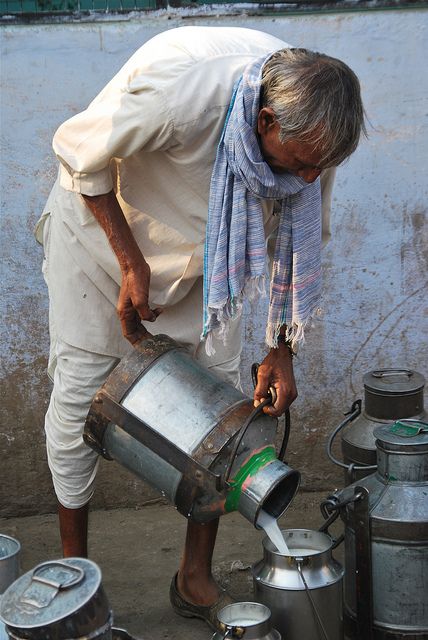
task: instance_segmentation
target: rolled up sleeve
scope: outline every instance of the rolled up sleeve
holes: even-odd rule
[[[113,182],[110,164],[113,159],[124,159],[142,150],[152,151],[167,148],[171,144],[174,128],[164,93],[142,75],[123,86],[113,80],[89,106],[86,110],[69,119],[58,128],[53,140],[53,149],[61,164],[60,173],[60,185],[67,190],[89,195],[98,195],[109,192],[113,187]]]

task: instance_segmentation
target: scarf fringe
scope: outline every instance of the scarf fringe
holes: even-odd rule
[[[217,307],[208,307],[208,327],[201,336],[201,340],[205,341],[205,349],[208,356],[214,355],[216,352],[213,343],[213,337],[220,339],[225,343],[226,342],[231,320],[240,317],[242,313],[244,299],[248,299],[252,303],[261,296],[266,296],[266,279],[265,275],[260,275],[249,278],[245,284],[241,293],[233,298],[229,298]]]
[[[308,325],[312,325],[312,321],[317,317],[322,316],[322,309],[316,308],[313,312],[304,322],[292,323],[291,326],[287,326],[285,334],[285,339],[291,342],[291,346],[293,351],[297,352],[298,346],[305,344],[305,332]],[[278,337],[283,323],[276,324],[268,323],[267,325],[265,339],[266,345],[270,348],[278,348]]]

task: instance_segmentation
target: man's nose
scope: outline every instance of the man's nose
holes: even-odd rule
[[[319,176],[321,172],[321,169],[313,168],[305,168],[298,171],[298,176],[302,178],[305,182],[309,183],[313,183]]]

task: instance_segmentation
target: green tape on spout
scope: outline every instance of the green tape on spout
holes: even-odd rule
[[[276,454],[274,446],[268,446],[251,456],[243,466],[238,471],[232,480],[229,482],[231,486],[227,494],[225,505],[225,512],[229,512],[237,510],[242,491],[242,487],[247,478],[253,476],[268,463],[276,459]]]

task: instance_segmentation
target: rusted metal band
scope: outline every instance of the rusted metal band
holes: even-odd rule
[[[213,426],[213,428],[192,453],[193,458],[205,467],[209,468],[220,453],[229,447],[232,439],[238,432],[247,418],[251,413],[253,409],[253,402],[248,397],[231,406],[227,411]]]
[[[229,408],[225,414],[214,424],[212,429],[199,445],[192,453],[192,457],[200,464],[208,469],[218,457],[220,453],[228,450],[234,437],[239,431],[243,423],[251,413],[252,409],[252,400],[245,398]],[[179,507],[179,511],[186,517],[192,517],[192,508],[198,496],[195,492],[195,488],[186,476],[183,476],[177,490],[175,502]],[[225,498],[227,486],[221,487],[217,487]],[[224,460],[227,461],[227,455]]]

